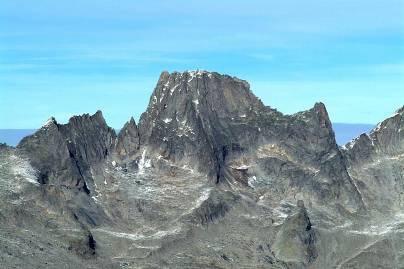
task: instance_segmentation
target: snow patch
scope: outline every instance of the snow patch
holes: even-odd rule
[[[373,132],[377,132],[381,130],[382,129],[381,125],[382,125],[381,121],[380,123],[378,123],[374,130],[373,131]]]
[[[187,120],[185,119],[181,121],[177,120],[180,124],[178,128],[177,135],[178,137],[187,136],[190,134],[195,135],[195,134],[192,127],[187,124]]]
[[[167,81],[163,86],[163,90],[164,92],[169,85],[170,81],[168,79]]]
[[[200,100],[196,99],[191,101],[195,104],[196,112],[199,113],[199,107],[198,109],[199,101]]]
[[[198,71],[189,71],[188,74],[189,74],[188,83],[190,83],[193,79],[197,77],[201,77],[202,76],[204,72],[200,70],[196,70]]]
[[[175,86],[170,89],[170,97],[174,92],[179,86],[179,84],[176,84]]]
[[[152,106],[156,105],[157,103],[157,97],[154,95],[153,94]]]
[[[14,165],[12,167],[12,171],[14,175],[15,176],[23,179],[30,183],[35,185],[39,185],[39,183],[36,176],[37,175],[37,171],[32,167],[28,161],[18,157],[15,155],[11,155],[10,158]]]
[[[164,92],[163,92],[159,100],[159,103],[161,103],[164,97]]]
[[[97,195],[94,195],[90,197],[95,201],[95,203],[99,204],[101,202],[97,199],[103,195],[97,191]]]
[[[256,176],[253,176],[248,178],[248,182],[247,182],[250,187],[254,188],[254,184],[255,184],[257,180]]]
[[[202,203],[208,199],[211,191],[210,187],[209,189],[206,189],[201,192],[201,194],[196,201],[195,205],[194,209],[195,208],[199,207]]]
[[[136,241],[136,240],[153,239],[157,239],[170,235],[176,234],[180,232],[182,230],[181,229],[177,227],[171,230],[161,230],[154,233],[155,234],[148,235],[137,233],[129,234],[131,233],[116,232],[102,229],[98,229],[95,231],[102,232],[121,238],[124,238]]]
[[[288,214],[282,211],[282,208],[281,208],[277,207],[279,208],[274,208],[273,210],[273,214],[277,217],[283,220],[287,218],[288,216]]]
[[[47,128],[51,126],[54,122],[54,118],[52,117],[48,119],[42,126],[42,128]]]
[[[251,167],[249,166],[244,164],[236,167],[232,167],[233,169],[238,170],[247,170]]]
[[[195,77],[195,73],[194,72],[190,72],[189,75],[188,81],[186,82],[190,83]]]
[[[146,159],[146,149],[144,149],[142,153],[141,159],[140,160],[138,164],[139,169],[138,172],[140,174],[144,174],[145,170],[145,168],[150,168],[151,166],[151,161],[150,159]]]
[[[162,121],[167,124],[171,122],[173,120],[170,118],[166,118]]]

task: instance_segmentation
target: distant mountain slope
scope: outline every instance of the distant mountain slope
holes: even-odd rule
[[[375,127],[375,125],[369,124],[361,124],[341,123],[332,123],[338,145],[343,145],[347,143],[351,140],[357,137],[361,134],[364,133],[368,133],[371,129]]]
[[[23,138],[26,136],[33,134],[36,130],[34,129],[0,129],[0,143],[5,143],[8,145],[12,146],[16,146],[21,140]]]

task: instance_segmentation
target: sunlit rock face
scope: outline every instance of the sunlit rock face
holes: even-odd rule
[[[226,151],[230,151],[232,146],[237,147],[238,138],[240,134],[234,133],[233,121],[245,120],[248,116],[257,114],[264,109],[262,102],[252,94],[246,81],[220,74],[200,71],[179,73],[171,73],[163,72],[151,97],[149,105],[146,111],[141,117],[139,125],[141,141],[153,152],[160,155],[165,159],[177,162],[191,163],[199,170],[209,173],[215,181],[219,181],[221,177],[221,170],[225,160]],[[245,139],[253,138],[250,130],[246,128]]]
[[[32,165],[39,170],[40,183],[47,184],[64,184],[70,187],[75,187],[89,193],[88,185],[91,181],[85,178],[91,178],[90,167],[104,161],[111,151],[113,142],[115,139],[115,132],[106,123],[100,110],[93,115],[84,114],[86,115],[72,117],[67,124],[58,124],[54,118],[49,119],[46,124],[39,129],[36,133],[23,139],[17,147],[20,152],[30,157]]]
[[[403,108],[381,123],[368,135],[364,134],[342,147],[338,147],[326,108],[323,103],[316,103],[312,109],[291,115],[285,115],[263,104],[252,92],[247,82],[231,76],[206,71],[162,72],[147,108],[137,125],[132,117],[117,134],[106,124],[101,112],[72,117],[67,124],[59,124],[53,117],[34,134],[23,139],[17,148],[0,145],[0,241],[0,259],[5,268],[383,268],[400,268],[404,262],[403,226],[404,222],[403,198],[404,184]]]
[[[311,223],[303,201],[299,200],[297,203],[297,209],[285,219],[281,229],[278,233],[273,246],[274,251],[276,256],[284,261],[296,263],[303,267],[307,266],[317,258],[317,251],[315,247],[316,240],[316,236]]]
[[[358,187],[369,210],[374,210],[376,209],[382,213],[391,214],[400,214],[404,199],[404,140],[403,136],[404,116],[404,108],[401,108],[393,115],[377,125],[375,129],[371,131],[369,135],[363,134],[343,147],[342,151],[347,160],[348,171]]]

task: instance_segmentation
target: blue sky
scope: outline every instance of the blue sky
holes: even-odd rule
[[[61,1],[47,0],[0,0],[0,128],[37,128],[52,115],[64,123],[71,115],[102,110],[109,125],[118,129],[133,115],[137,120],[146,107],[161,70],[176,71],[201,69],[230,74],[248,80],[254,93],[267,104],[285,113],[292,113],[312,107],[316,101],[324,101],[333,122],[362,123],[376,123],[391,114],[404,103],[404,0],[341,0],[227,1],[206,1],[80,0]]]

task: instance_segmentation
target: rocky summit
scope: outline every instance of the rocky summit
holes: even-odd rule
[[[99,110],[93,115],[74,116],[64,125],[52,118],[34,134],[24,138],[16,148],[0,144],[0,268],[8,268],[226,268],[287,268],[291,269],[360,268],[404,268],[404,106],[368,134],[363,134],[342,147],[338,147],[326,107],[318,102],[311,109],[291,115],[285,115],[264,104],[251,91],[248,82],[231,76],[205,71],[162,73],[150,98],[149,105],[137,124],[132,117],[117,134],[107,124]]]

